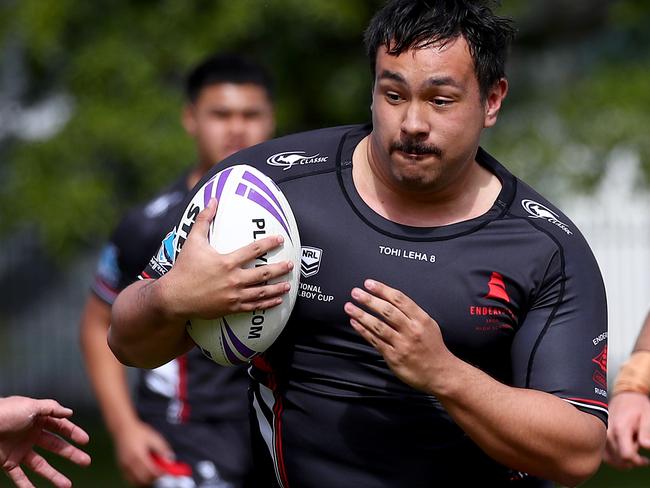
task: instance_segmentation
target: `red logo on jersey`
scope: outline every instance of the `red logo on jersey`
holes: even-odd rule
[[[605,345],[602,350],[597,356],[592,359],[592,362],[596,363],[600,368],[603,372],[607,373],[607,345]]]
[[[511,309],[508,307],[485,304],[486,305],[470,305],[469,310],[470,316],[481,316],[485,317],[485,325],[476,326],[476,330],[483,331],[506,330],[514,330],[514,325],[518,322]],[[482,297],[488,299],[495,299],[501,302],[510,303],[510,298],[506,290],[505,283],[502,275],[497,272],[492,272],[488,284],[488,293]]]
[[[488,283],[488,292],[485,298],[490,298],[499,299],[509,303],[510,299],[507,293],[502,275],[496,272],[492,272],[491,278]]]
[[[605,375],[596,369],[593,373],[592,378],[594,382],[605,388],[607,387],[607,379]]]

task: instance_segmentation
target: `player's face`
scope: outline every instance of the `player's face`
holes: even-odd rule
[[[473,165],[482,129],[494,125],[501,101],[507,90],[506,80],[499,82],[483,102],[481,97],[472,59],[466,41],[462,37],[450,41],[444,46],[436,45],[421,49],[409,50],[398,56],[389,55],[383,47],[377,54],[372,110],[373,130],[370,139],[370,163],[375,173],[388,185],[398,191],[439,192],[461,186],[462,176]]]
[[[186,106],[183,116],[183,122],[187,131],[196,141],[201,163],[208,165],[214,165],[237,151],[264,141],[271,137],[275,128],[273,107],[264,88],[254,84],[219,83],[204,87],[195,103]]]

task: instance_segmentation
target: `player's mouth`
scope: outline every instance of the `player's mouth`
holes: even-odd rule
[[[396,153],[403,158],[414,160],[421,160],[430,157],[436,157],[440,158],[442,155],[442,150],[438,147],[432,144],[428,144],[414,141],[401,141],[392,143],[390,149],[391,153]]]
[[[394,152],[398,153],[397,154],[403,158],[408,159],[419,160],[423,159],[432,155],[431,153],[411,153],[399,150]]]

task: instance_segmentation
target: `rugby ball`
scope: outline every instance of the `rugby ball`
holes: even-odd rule
[[[228,315],[215,320],[193,319],[187,323],[187,332],[205,355],[217,363],[227,366],[245,363],[268,348],[280,334],[287,322],[296,301],[299,284],[301,244],[295,219],[287,199],[271,179],[255,168],[247,165],[236,165],[223,170],[207,181],[195,195],[188,208],[205,208],[213,196],[218,202],[217,212],[209,230],[209,242],[219,253],[229,253],[255,241],[271,235],[280,235],[284,237],[283,245],[248,263],[245,267],[249,268],[291,260],[294,266],[291,272],[268,283],[288,281],[291,287],[280,305],[269,309]],[[185,215],[194,213],[189,211]]]

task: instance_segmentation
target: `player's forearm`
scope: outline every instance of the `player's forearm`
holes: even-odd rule
[[[538,391],[508,387],[468,364],[454,358],[452,369],[445,376],[451,380],[437,387],[435,393],[457,423],[488,455],[508,467],[569,486],[575,486],[591,476],[599,466],[606,435],[605,425],[595,417],[580,411],[566,402],[552,395]]]
[[[650,351],[650,311],[645,319],[641,330],[638,337],[635,345],[634,350],[637,351],[641,350]]]
[[[147,368],[157,367],[186,352],[194,346],[184,327],[188,317],[181,317],[173,313],[163,296],[161,283],[163,279],[160,280],[145,280],[134,283],[120,293],[112,308],[112,317],[108,337],[109,346],[117,358],[126,365]]]
[[[128,428],[130,424],[137,421],[137,415],[131,399],[124,366],[117,361],[107,344],[107,334],[110,317],[110,306],[91,295],[87,302],[85,310],[82,318],[80,339],[87,372],[108,429],[113,435]]]
[[[96,352],[97,364],[88,367],[88,373],[103,416],[109,431],[114,436],[118,433],[128,429],[128,427],[139,420],[130,396],[126,374],[123,365],[117,361],[106,345],[105,350]],[[107,357],[100,359],[103,352]]]

